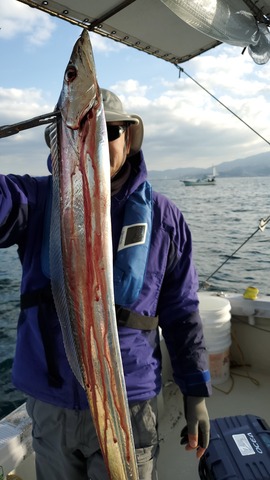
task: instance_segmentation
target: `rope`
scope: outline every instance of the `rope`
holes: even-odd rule
[[[265,219],[260,219],[258,228],[235,250],[216,270],[209,276],[208,276],[204,282],[204,286],[208,281],[208,280],[214,276],[235,254],[254,236],[259,230],[262,231],[266,228],[265,227],[270,220],[270,215]]]
[[[234,112],[222,102],[214,95],[203,86],[186,72],[183,68],[178,65],[174,65],[178,68],[179,72],[179,79],[181,75],[181,73],[183,73],[190,79],[207,93],[221,105],[226,109],[239,120],[251,130],[264,141],[269,145],[270,145],[270,141],[269,141],[264,137],[260,134],[252,127],[246,122],[242,119]]]
[[[179,70],[179,79],[182,72],[190,79],[207,93],[221,105],[239,120],[251,130],[264,141],[270,146],[270,142],[260,134],[252,127],[222,102],[214,95],[191,76],[181,67],[175,64],[176,68]],[[230,255],[210,276],[208,276],[204,282],[205,286],[208,280],[214,276],[241,248],[260,230],[263,231],[265,227],[270,220],[270,215],[265,219],[260,219],[258,228]]]

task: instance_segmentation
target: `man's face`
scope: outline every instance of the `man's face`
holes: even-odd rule
[[[110,163],[110,174],[112,179],[116,175],[123,165],[130,150],[130,146],[129,127],[125,124],[118,122],[108,122],[107,125],[109,145]]]

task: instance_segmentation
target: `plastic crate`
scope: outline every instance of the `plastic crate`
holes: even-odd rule
[[[211,433],[209,446],[199,463],[199,474],[201,480],[270,480],[270,429],[266,422],[262,418],[252,415],[245,415],[220,418],[211,421]]]

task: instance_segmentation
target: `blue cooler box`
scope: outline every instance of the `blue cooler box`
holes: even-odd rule
[[[234,479],[249,480],[270,480],[270,428],[263,419],[253,415],[238,416],[228,417],[211,420],[211,434],[209,446],[199,463],[199,471],[200,479],[205,480],[230,480]]]

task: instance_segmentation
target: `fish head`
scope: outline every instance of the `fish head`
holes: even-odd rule
[[[73,130],[78,130],[83,119],[91,110],[95,104],[100,102],[100,96],[99,89],[96,78],[96,72],[92,48],[88,32],[84,29],[81,35],[75,44],[69,61],[65,71],[62,89],[57,106],[61,113],[62,118],[66,125]]]

